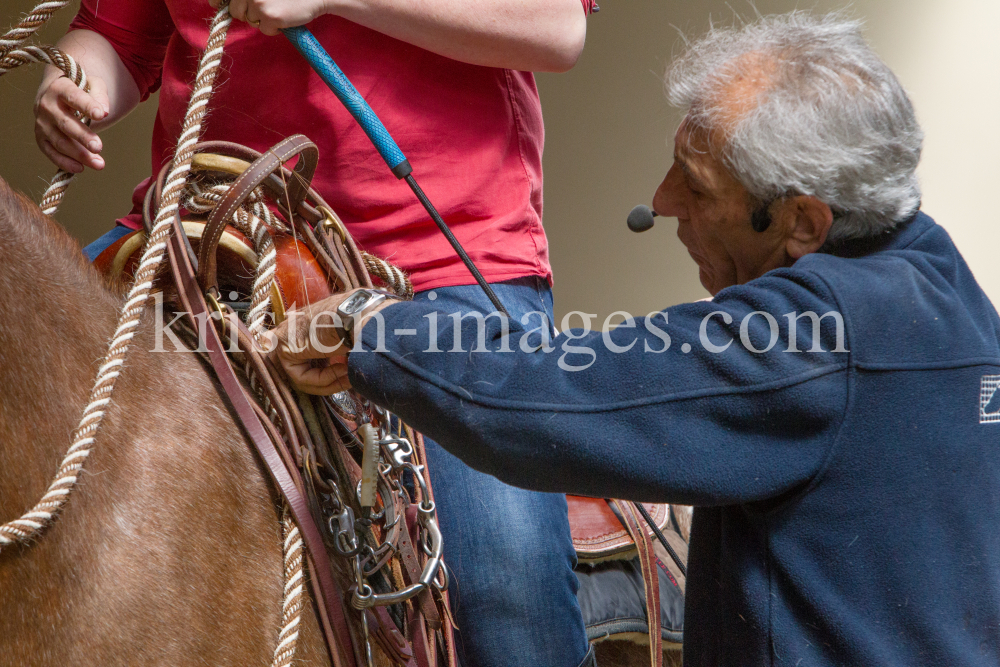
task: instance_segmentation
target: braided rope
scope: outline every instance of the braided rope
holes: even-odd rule
[[[242,210],[237,212],[236,220],[238,229],[253,239],[258,253],[258,265],[253,287],[251,306],[247,318],[249,331],[259,340],[265,330],[268,316],[271,309],[271,296],[275,282],[277,266],[276,258],[277,254],[273,241],[264,223],[256,216]]]
[[[243,207],[236,210],[231,219],[237,229],[253,241],[258,260],[252,292],[251,307],[247,316],[248,328],[256,340],[260,340],[266,329],[267,320],[271,307],[271,297],[274,288],[277,265],[275,247],[270,233],[272,229],[285,229],[284,223],[271,212],[264,202],[262,193],[257,188],[248,199],[248,207],[254,212],[249,212]],[[191,188],[193,194],[184,204],[190,211],[208,213],[219,204],[229,188],[225,185],[219,184],[205,189],[194,183]]]
[[[27,46],[11,51],[0,58],[0,76],[15,68],[31,63],[40,63],[52,65],[58,68],[79,87],[85,91],[89,91],[89,83],[82,67],[68,54],[53,46],[43,45],[41,46]]]
[[[17,27],[8,32],[0,41],[0,76],[15,68],[28,63],[43,63],[58,67],[73,83],[87,93],[90,87],[84,70],[70,55],[53,46],[28,46],[21,48],[15,48],[26,39],[58,9],[68,3],[61,1],[41,4]],[[75,174],[59,169],[42,197],[41,205],[44,215],[53,215]],[[81,120],[89,125],[90,119],[84,115]],[[29,19],[33,19],[27,27],[23,27]],[[39,12],[39,8],[45,8],[47,12]]]
[[[67,189],[74,178],[76,174],[59,169],[53,178],[43,195],[40,203],[40,207],[45,215],[53,216],[58,208]]]
[[[289,509],[286,503],[283,510],[283,516],[284,586],[282,624],[272,662],[272,667],[290,667],[296,651],[301,613],[304,603],[303,587],[304,575],[303,541]]]
[[[78,426],[74,431],[71,445],[60,465],[54,480],[40,501],[20,518],[0,526],[0,548],[15,543],[23,543],[39,535],[64,506],[95,441],[95,435],[101,423],[134,334],[142,316],[153,284],[153,280],[166,252],[166,242],[172,230],[171,222],[178,209],[178,203],[190,166],[194,146],[200,134],[202,121],[221,60],[222,49],[231,19],[225,5],[213,19],[207,46],[200,63],[195,88],[184,120],[183,129],[164,191],[163,202],[141,257],[134,281],[121,312],[118,325],[94,384],[89,401]]]
[[[69,4],[70,0],[53,0],[42,2],[33,8],[16,26],[0,37],[0,58],[2,58],[33,35],[38,29],[48,21],[55,12]]]
[[[393,293],[404,299],[412,299],[413,295],[412,285],[407,275],[400,269],[389,262],[362,250],[361,256],[367,270],[371,274],[381,279]]]

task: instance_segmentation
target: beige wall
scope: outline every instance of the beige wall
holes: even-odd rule
[[[568,74],[538,76],[548,131],[545,158],[545,217],[556,275],[556,314],[578,309],[604,316],[615,310],[644,312],[708,295],[699,284],[695,265],[676,238],[676,221],[659,219],[654,229],[636,236],[625,227],[625,217],[634,204],[649,203],[671,160],[672,134],[681,117],[665,103],[661,77],[670,56],[680,47],[676,26],[689,35],[701,34],[710,20],[730,22],[734,7],[747,17],[753,14],[746,2],[657,0],[603,0],[601,13],[590,17],[586,48],[578,65]],[[923,209],[949,230],[993,303],[1000,303],[1000,213],[990,202],[1000,179],[1000,42],[994,30],[1000,22],[1000,3],[996,0],[854,0],[849,11],[866,22],[868,39],[909,90],[927,138],[919,172],[924,192]],[[844,1],[755,0],[758,11],[767,14],[805,7],[825,11],[848,6]]]
[[[660,218],[652,231],[637,236],[626,229],[625,216],[634,204],[647,203],[669,165],[670,138],[680,117],[665,103],[660,76],[679,42],[675,25],[688,34],[700,34],[710,19],[728,21],[733,15],[725,0],[602,0],[603,11],[590,18],[587,46],[578,66],[568,74],[538,76],[547,125],[545,215],[556,279],[556,311],[581,310],[605,315],[617,309],[641,313],[704,296],[695,266],[675,237],[676,222]],[[909,89],[927,136],[920,174],[925,193],[924,209],[949,229],[990,297],[1000,303],[1000,263],[992,258],[1000,240],[999,215],[989,203],[1000,173],[1000,43],[993,31],[1000,22],[1000,3],[995,0],[855,0],[850,11],[867,22],[869,39]],[[156,102],[152,100],[104,135],[108,167],[103,173],[88,173],[73,186],[58,219],[82,241],[92,240],[129,208],[130,189],[149,172],[149,134]],[[53,170],[36,149],[32,135],[31,103],[39,74],[37,65],[0,77],[0,176],[38,198]],[[36,4],[32,0],[0,1],[0,25]],[[756,0],[760,13],[788,11],[797,5],[792,0]],[[65,14],[42,35],[53,42],[64,30],[70,16]],[[802,5],[828,11],[847,3],[819,0]],[[746,16],[752,13],[748,5],[729,2]]]

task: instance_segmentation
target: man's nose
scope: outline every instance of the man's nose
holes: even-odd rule
[[[681,170],[675,162],[668,171],[664,179],[654,194],[653,203],[653,209],[658,215],[683,219],[687,218],[686,205],[683,193],[683,175]]]

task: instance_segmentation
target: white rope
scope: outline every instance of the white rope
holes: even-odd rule
[[[105,414],[102,408],[110,401],[120,367],[124,363],[133,333],[141,318],[152,286],[152,280],[165,255],[166,242],[171,232],[171,212],[176,210],[184,180],[183,176],[189,169],[193,152],[179,146],[168,178],[169,184],[163,194],[163,205],[158,214],[137,269],[135,280],[119,318],[119,323],[94,383],[88,404],[78,425],[73,434],[72,443],[47,491],[35,506],[20,518],[0,526],[0,550],[7,545],[25,542],[39,535],[63,507],[78,478],[78,474],[91,451],[95,435]],[[209,99],[220,62],[221,48],[231,21],[227,7],[223,7],[212,21],[206,54],[213,53],[213,57],[203,57],[199,67],[194,94],[184,121],[184,135],[197,137],[200,133],[205,106],[195,102]]]
[[[404,299],[410,299],[414,296],[411,281],[401,269],[381,258],[362,250],[361,257],[369,273],[378,277],[384,282],[390,291]]]
[[[284,584],[282,624],[272,662],[272,667],[287,667],[291,665],[295,654],[304,599],[303,592],[304,576],[303,561],[303,540],[286,503],[283,508],[283,520]]]
[[[52,14],[69,4],[70,0],[52,0],[42,2],[33,8],[16,26],[0,37],[0,58],[4,57],[11,51],[29,38],[43,25],[51,18]]]

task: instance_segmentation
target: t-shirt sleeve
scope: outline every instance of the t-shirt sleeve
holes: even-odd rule
[[[163,63],[168,43],[175,30],[174,24],[165,3],[161,0],[82,0],[80,9],[70,26],[70,30],[87,29],[102,35],[112,46],[135,81],[144,100],[160,86]]]
[[[715,301],[678,305],[609,332],[567,330],[551,341],[552,351],[529,351],[541,343],[533,320],[509,337],[505,352],[499,315],[489,317],[482,337],[490,351],[479,351],[479,322],[469,315],[456,330],[453,317],[424,303],[396,304],[385,309],[384,346],[379,350],[377,320],[367,323],[362,335],[364,351],[349,355],[350,379],[357,390],[400,416],[473,467],[516,486],[585,495],[710,505],[769,501],[806,486],[822,468],[846,412],[849,339],[831,311],[838,310],[823,282],[800,275],[769,277],[719,293]],[[788,313],[799,315],[792,333]],[[814,328],[809,313],[822,318]]]

